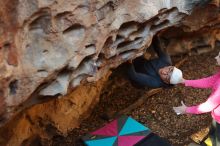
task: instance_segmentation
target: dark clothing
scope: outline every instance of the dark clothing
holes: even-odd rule
[[[166,139],[162,138],[157,135],[153,133],[152,133],[149,135],[141,141],[138,143],[133,146],[171,146],[171,144]]]
[[[161,50],[160,47],[154,44],[154,49],[158,56],[158,58],[150,60],[146,60],[145,58],[141,57],[134,60],[133,64],[130,65],[128,71],[128,76],[130,80],[136,84],[137,84],[142,87],[149,87],[153,88],[166,87],[173,86],[169,84],[167,84],[161,80],[161,79],[158,72],[160,68],[164,68],[163,67],[172,65],[171,59],[170,56]]]
[[[220,146],[220,124],[218,123],[214,120],[213,119],[211,130],[210,128],[209,136],[210,140],[211,138],[212,146]],[[203,146],[207,146],[204,141],[201,145]]]

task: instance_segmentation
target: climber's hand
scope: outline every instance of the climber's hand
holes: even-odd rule
[[[131,59],[127,61],[129,62],[128,63],[132,64],[133,62],[133,60]]]
[[[183,102],[182,100],[181,103],[182,105],[177,107],[173,107],[173,109],[177,115],[184,114],[186,114],[186,109],[187,107]]]

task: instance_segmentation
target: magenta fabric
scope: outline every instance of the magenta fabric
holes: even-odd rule
[[[134,144],[135,144],[144,138],[144,136],[119,136],[118,139],[118,146],[134,146]]]
[[[82,141],[83,140],[85,145],[88,146],[133,146],[140,141],[151,134],[151,130],[147,127],[143,125],[137,121],[130,117],[125,115],[123,115],[118,118],[107,124],[103,127],[82,137]]]
[[[209,77],[196,80],[185,80],[185,83],[184,81],[185,86],[188,86],[200,88],[208,88],[212,89],[212,93],[211,94],[205,102],[201,104],[189,107],[187,107],[186,111],[187,113],[196,114],[200,114],[204,113],[211,112],[212,117],[219,123],[220,123],[220,86],[220,71],[217,72],[217,73]]]
[[[117,120],[115,120],[113,121],[100,129],[91,133],[91,134],[96,135],[111,136],[117,136],[118,134],[117,128],[118,130],[117,124]]]

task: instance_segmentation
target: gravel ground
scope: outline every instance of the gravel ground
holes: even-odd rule
[[[179,85],[168,89],[165,89],[161,92],[147,99],[144,104],[129,113],[128,115],[147,126],[154,132],[170,141],[173,146],[184,146],[191,142],[190,135],[204,128],[209,126],[211,122],[211,118],[210,113],[206,114],[198,115],[182,115],[178,116],[173,112],[172,107],[181,105],[181,100],[183,100],[186,105],[194,105],[199,103],[204,102],[210,93],[210,89],[196,89],[188,87],[184,87],[183,85]],[[124,65],[115,70],[110,79],[108,83],[104,89],[99,103],[94,110],[91,116],[83,122],[79,128],[73,130],[67,137],[57,136],[53,138],[52,142],[51,142],[53,146],[83,146],[79,138],[89,132],[93,131],[108,122],[105,118],[105,114],[111,114],[121,110],[125,108],[135,102],[139,97],[144,96],[149,89],[139,89],[131,85],[131,83],[126,79],[124,69]],[[188,60],[179,68],[183,70],[184,78],[189,79],[194,79],[203,77],[208,76],[212,74],[216,71],[216,62],[214,58],[218,53],[219,48],[217,48],[213,51],[200,55],[194,55],[190,56]],[[172,58],[173,62],[178,62],[181,58],[181,56]]]

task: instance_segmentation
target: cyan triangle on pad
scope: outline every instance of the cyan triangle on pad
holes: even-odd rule
[[[115,137],[106,138],[97,140],[93,140],[87,141],[85,142],[87,146],[113,146],[114,142],[117,140],[117,136],[113,136]]]
[[[129,134],[138,132],[142,131],[149,130],[149,129],[135,120],[130,117],[128,117],[127,122],[126,120],[125,124],[119,134],[120,136]]]

